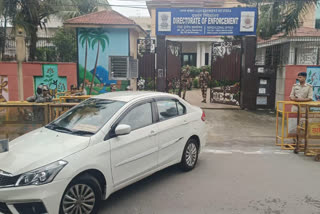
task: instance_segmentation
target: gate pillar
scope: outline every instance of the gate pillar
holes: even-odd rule
[[[156,57],[157,61],[156,62],[156,75],[155,73],[156,81],[156,90],[160,92],[165,92],[166,90],[166,43],[165,36],[157,36],[157,40]]]
[[[257,73],[255,65],[256,48],[256,44],[257,40],[256,36],[245,36],[247,37],[243,37],[242,44],[243,50],[242,54],[241,71],[241,85],[240,102],[241,109],[256,110],[256,100],[258,87],[257,83],[258,79]]]

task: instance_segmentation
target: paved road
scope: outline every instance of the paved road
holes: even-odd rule
[[[241,111],[233,111],[212,110],[206,111],[207,117],[209,137],[208,144],[203,153],[196,168],[188,173],[182,173],[175,167],[171,167],[155,174],[112,195],[108,200],[104,202],[100,213],[107,214],[187,214],[191,213],[208,214],[293,214],[320,214],[320,193],[319,189],[320,177],[320,163],[316,162],[311,158],[294,154],[290,151],[282,151],[274,145],[274,118],[272,114],[256,113]]]

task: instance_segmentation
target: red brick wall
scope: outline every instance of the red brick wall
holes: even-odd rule
[[[18,101],[18,91],[17,68],[17,62],[0,62],[0,76],[8,76],[9,101]],[[34,95],[34,76],[43,76],[42,65],[48,63],[23,63],[23,71],[24,93],[24,99],[30,96]],[[67,77],[67,85],[69,90],[71,85],[77,85],[77,63],[49,63],[52,64],[58,64],[58,75],[62,77]]]

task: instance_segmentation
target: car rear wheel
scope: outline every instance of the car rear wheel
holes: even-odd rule
[[[84,175],[72,181],[65,191],[61,201],[60,210],[60,214],[95,214],[98,212],[98,208],[101,201],[102,192],[98,180],[93,177],[89,175]]]
[[[189,171],[193,169],[197,163],[199,150],[197,141],[194,139],[189,139],[185,146],[180,164],[180,168],[184,171]]]

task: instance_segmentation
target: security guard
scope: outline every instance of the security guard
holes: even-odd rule
[[[294,84],[290,95],[290,100],[292,101],[301,102],[305,102],[312,101],[313,99],[313,88],[311,84],[306,83],[306,78],[307,74],[306,72],[302,72],[298,74],[298,80],[300,84]]]
[[[199,81],[202,94],[203,100],[203,101],[201,102],[206,103],[207,94],[207,90],[209,82],[211,78],[210,79],[210,74],[207,72],[205,67],[203,67],[201,72],[200,73]]]
[[[182,98],[185,99],[186,93],[189,83],[189,79],[190,73],[189,69],[190,69],[188,65],[187,65],[186,69],[184,69],[182,70],[181,79],[181,90],[183,94]]]
[[[28,103],[29,102],[34,102],[39,103],[52,102],[52,97],[49,92],[49,87],[46,85],[45,85],[42,84],[37,87],[36,95],[27,98]]]
[[[306,78],[307,74],[306,72],[302,72],[298,74],[298,78],[299,84],[294,84],[290,95],[290,99],[291,101],[300,102],[308,102],[313,100],[313,88],[311,84],[306,83]],[[288,130],[289,134],[293,134],[295,137],[296,133],[297,123],[297,118],[293,117],[292,118],[288,118]],[[291,112],[296,112],[298,111],[298,107],[296,105],[292,105]],[[299,110],[302,112],[305,112],[307,108],[303,107]],[[300,125],[302,126],[304,122],[304,120],[300,120]],[[293,139],[294,143],[296,143],[296,139]]]

